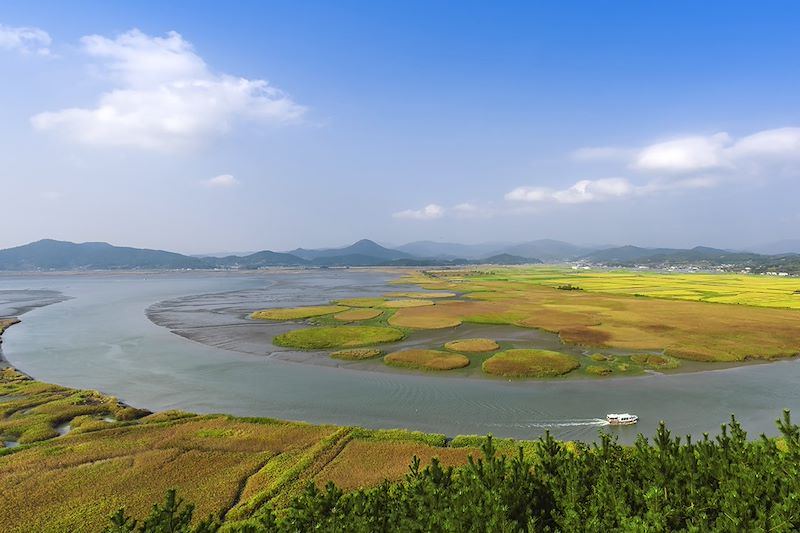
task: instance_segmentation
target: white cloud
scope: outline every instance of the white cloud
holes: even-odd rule
[[[131,147],[161,151],[170,151],[195,146],[209,137],[227,132],[238,120],[250,120],[268,123],[285,123],[299,120],[306,110],[281,91],[264,81],[213,73],[187,40],[174,31],[163,37],[153,37],[134,29],[111,39],[96,34],[82,38],[81,43],[85,52],[99,61],[104,71],[119,87],[100,95],[94,108],[72,108],[37,114],[30,120],[36,129],[56,132],[69,139],[90,145]]]
[[[635,168],[648,171],[669,172],[690,172],[722,167],[727,164],[722,149],[731,142],[730,136],[725,132],[707,136],[697,136],[680,138],[647,146],[638,153],[633,164]]]
[[[231,188],[239,185],[240,181],[236,179],[233,175],[229,174],[222,174],[208,179],[201,182],[205,187],[212,188]]]
[[[666,175],[675,175],[714,171],[721,172],[730,172],[759,166],[784,160],[792,160],[800,158],[800,127],[785,127],[761,131],[736,139],[724,131],[706,136],[691,136],[681,137],[649,145],[637,150],[614,147],[596,147],[579,149],[572,153],[573,159],[582,160],[613,159],[627,159],[633,170],[649,173],[655,172]]]
[[[415,210],[406,210],[394,213],[392,217],[400,219],[425,220],[431,220],[441,218],[445,215],[445,210],[442,206],[435,204],[430,204],[421,209]]]
[[[50,46],[52,42],[50,35],[45,31],[39,28],[33,27],[11,27],[0,24],[0,49],[13,50],[26,54],[50,55]]]
[[[525,186],[516,188],[505,195],[506,200],[536,203],[575,204],[604,201],[633,195],[637,192],[637,188],[627,180],[623,178],[606,178],[595,180],[582,180],[565,189],[558,190],[549,188]]]
[[[733,159],[752,158],[800,158],[800,128],[794,127],[786,127],[782,128],[762,131],[742,138],[726,151],[728,156]]]

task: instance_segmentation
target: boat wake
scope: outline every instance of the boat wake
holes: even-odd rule
[[[580,427],[597,427],[610,425],[607,420],[598,418],[592,418],[590,419],[574,419],[545,421],[535,421],[511,424],[497,424],[497,425],[518,427],[523,428],[544,428],[542,429],[553,428]]]

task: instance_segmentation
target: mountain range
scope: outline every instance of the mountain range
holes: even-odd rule
[[[428,266],[479,264],[515,265],[548,262],[552,263],[574,261],[612,266],[705,264],[709,265],[732,264],[757,267],[772,265],[793,271],[796,262],[800,268],[800,255],[783,253],[774,255],[720,249],[700,246],[690,249],[664,248],[646,248],[634,246],[586,246],[548,239],[537,240],[524,243],[502,243],[466,244],[419,241],[392,248],[364,239],[342,248],[310,249],[299,248],[286,252],[265,250],[249,254],[190,256],[168,251],[115,246],[101,242],[76,243],[45,239],[17,247],[0,250],[0,270],[11,271],[71,270],[254,269],[269,267]]]

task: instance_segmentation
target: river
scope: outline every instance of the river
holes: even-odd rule
[[[287,353],[270,346],[269,336],[286,327],[252,323],[244,317],[255,308],[326,303],[329,299],[384,294],[393,275],[375,271],[318,270],[305,272],[264,271],[249,273],[201,272],[159,273],[0,274],[0,291],[26,291],[52,300],[23,314],[22,321],[4,333],[3,354],[12,365],[40,380],[112,394],[133,405],[153,410],[174,409],[383,428],[406,428],[450,435],[491,433],[500,437],[535,438],[548,430],[560,439],[595,440],[600,430],[612,432],[628,444],[641,432],[652,435],[660,420],[666,421],[673,434],[699,437],[705,432],[715,433],[733,412],[751,435],[776,433],[774,421],[786,407],[800,414],[800,362],[795,360],[701,372],[612,379],[528,381],[478,379],[473,375],[438,376],[330,363],[318,354]],[[599,421],[607,412],[635,412],[641,419],[636,427],[607,428]],[[20,305],[0,304],[0,315],[26,310]],[[220,335],[222,328],[240,328],[244,335]],[[542,342],[551,342],[540,331],[505,328],[540,336]],[[59,303],[52,293],[33,293],[29,291],[56,291],[69,298]]]

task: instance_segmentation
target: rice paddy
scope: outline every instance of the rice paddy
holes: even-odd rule
[[[482,366],[483,371],[489,374],[505,377],[554,377],[569,373],[580,366],[578,360],[570,356],[557,352],[544,350],[512,349],[495,354],[485,361]]]
[[[468,366],[471,361],[463,355],[437,350],[414,349],[395,352],[385,356],[384,361],[387,365],[408,368],[439,371],[444,370],[451,370]]]
[[[466,339],[453,341],[449,342],[444,345],[445,349],[457,352],[490,352],[499,349],[499,344],[495,341],[491,339],[477,338],[473,339]]]
[[[312,350],[359,347],[398,341],[404,337],[404,333],[397,329],[387,327],[365,326],[340,326],[336,327],[315,327],[290,331],[273,338],[273,343],[279,346]]]

